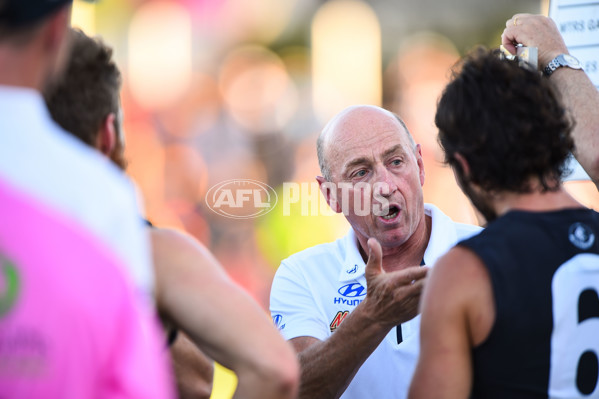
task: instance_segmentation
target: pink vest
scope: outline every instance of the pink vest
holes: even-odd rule
[[[0,398],[50,398],[71,399],[106,398],[173,398],[173,388],[163,341],[151,309],[134,290],[110,252],[84,229],[30,199],[19,194],[0,180]]]

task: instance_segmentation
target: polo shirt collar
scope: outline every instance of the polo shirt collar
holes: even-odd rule
[[[431,217],[431,233],[427,247],[424,256],[424,261],[427,266],[432,266],[440,256],[446,252],[449,244],[457,241],[457,234],[450,218],[432,204],[424,204],[425,214]],[[345,255],[339,275],[339,281],[344,282],[356,280],[360,280],[364,275],[365,271],[365,263],[359,251],[359,242],[352,228],[343,239],[342,243]]]
[[[431,233],[427,247],[424,256],[424,261],[427,266],[431,267],[436,262],[438,258],[445,254],[447,251],[458,239],[456,230],[452,220],[439,209],[435,206],[431,204],[425,204],[425,214],[431,217]]]
[[[0,85],[0,101],[4,106],[12,108],[26,108],[31,111],[40,112],[40,110],[47,110],[42,96],[40,92],[32,88],[17,86]]]
[[[51,116],[45,102],[40,92],[32,88],[12,86],[0,85],[0,109],[2,110],[3,122],[8,123],[17,123],[21,126],[25,123],[29,125],[37,125],[46,127],[42,132],[46,132],[48,123],[57,127]],[[36,134],[38,130],[32,129],[22,129],[23,133],[32,134]]]
[[[356,280],[363,276],[364,276],[366,265],[359,251],[359,243],[354,231],[350,228],[348,234],[343,238],[342,243],[345,255],[339,275],[339,281],[342,282]]]

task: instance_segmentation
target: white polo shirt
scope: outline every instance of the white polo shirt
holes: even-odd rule
[[[270,309],[273,320],[287,340],[302,336],[308,336],[323,340],[328,338],[346,315],[352,311],[366,296],[365,263],[360,254],[356,237],[352,229],[346,236],[334,242],[318,245],[295,254],[283,261],[276,274],[272,286],[270,302]],[[386,399],[406,398],[409,385],[418,359],[420,315],[401,325],[402,342],[398,344],[397,331],[394,327],[358,371],[341,398],[363,399],[367,398]],[[456,243],[480,231],[480,227],[454,222],[433,205],[425,204],[425,213],[432,217],[431,235],[424,257],[425,264],[430,266]]]
[[[0,85],[0,180],[24,194],[44,203],[64,216],[92,232],[107,249],[113,251],[126,271],[127,275],[141,292],[150,294],[153,286],[153,273],[148,234],[142,222],[142,212],[138,206],[133,185],[128,178],[107,159],[66,132],[53,121],[40,93],[32,89]]]

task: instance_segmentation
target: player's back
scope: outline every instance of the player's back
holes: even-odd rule
[[[459,244],[471,249],[481,258],[489,272],[495,305],[495,322],[487,339],[473,350],[473,398],[599,398],[598,370],[599,338],[599,213],[581,208],[549,212],[533,212],[511,211],[490,224],[481,234]]]
[[[149,244],[146,230],[140,218],[141,212],[138,208],[132,184],[126,176],[96,151],[92,150],[63,130],[52,120],[40,93],[33,89],[0,85],[0,179],[44,203],[86,229],[104,242],[121,261],[121,265],[126,269],[136,286],[149,297],[153,287],[153,271],[151,266]]]
[[[149,304],[144,303],[124,274],[111,252],[95,237],[87,231],[25,193],[18,191],[0,180],[0,396],[13,399],[22,398],[58,398],[62,399],[101,398],[172,398],[170,379],[160,337],[153,320]]]

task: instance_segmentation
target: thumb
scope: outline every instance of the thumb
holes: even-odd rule
[[[367,263],[365,269],[365,276],[367,280],[379,274],[383,273],[382,266],[382,249],[379,242],[374,238],[370,238],[367,243],[369,250],[369,255]]]

